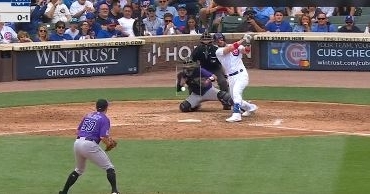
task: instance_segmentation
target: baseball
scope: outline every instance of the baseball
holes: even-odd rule
[[[181,87],[181,91],[185,91],[187,89],[184,87],[185,86]]]

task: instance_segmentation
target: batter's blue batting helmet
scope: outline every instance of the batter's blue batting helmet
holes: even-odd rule
[[[215,33],[213,36],[213,40],[216,41],[220,39],[221,39],[225,40],[225,36],[221,33]]]

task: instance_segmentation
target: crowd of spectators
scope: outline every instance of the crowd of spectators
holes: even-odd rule
[[[244,17],[243,22],[237,27],[235,32],[358,32],[362,32],[355,24],[355,16],[361,14],[359,9],[355,7],[226,7],[220,6],[211,0],[36,0],[33,4],[31,14],[31,21],[26,23],[8,23],[0,22],[0,43],[57,41],[110,38],[120,37],[153,36],[181,34],[199,34],[205,31],[216,32],[221,30],[220,25],[224,16],[239,16]],[[342,27],[335,26],[329,22],[331,16],[346,16]],[[293,26],[287,21],[283,19],[287,16],[299,17],[297,25]]]

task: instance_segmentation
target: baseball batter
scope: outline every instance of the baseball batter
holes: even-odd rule
[[[70,187],[77,181],[78,177],[84,173],[86,165],[86,160],[90,160],[95,164],[106,171],[108,180],[111,186],[111,194],[119,194],[116,184],[116,176],[114,167],[105,151],[99,146],[100,140],[107,145],[107,150],[110,145],[111,138],[109,137],[110,127],[110,119],[106,115],[108,104],[107,100],[103,99],[99,99],[96,103],[96,111],[90,113],[85,116],[80,123],[77,130],[77,138],[74,143],[75,165],[76,163],[75,169],[69,176],[66,182],[63,190],[58,193],[61,194],[67,194]]]
[[[220,101],[222,105],[227,106],[232,106],[233,102],[231,96],[227,92],[219,90],[213,86],[212,82],[217,80],[217,77],[213,74],[205,69],[199,66],[195,65],[188,65],[183,68],[183,71],[177,74],[177,92],[181,91],[181,89],[186,84],[191,92],[189,96],[182,102],[181,102],[179,107],[182,112],[190,112],[198,110],[200,107],[202,102],[207,101]]]
[[[249,53],[249,49],[241,45],[246,39],[242,39],[232,44],[226,44],[225,40],[225,36],[221,33],[216,33],[212,36],[214,40],[219,47],[216,52],[217,57],[221,63],[228,80],[230,93],[234,102],[233,108],[233,112],[231,117],[226,119],[227,122],[237,122],[242,120],[241,116],[249,116],[252,113],[256,111],[258,107],[254,104],[252,104],[242,99],[242,95],[244,90],[249,84],[249,79],[247,71],[242,61],[242,54],[246,54]],[[245,111],[242,115],[242,111],[241,109],[242,107]]]

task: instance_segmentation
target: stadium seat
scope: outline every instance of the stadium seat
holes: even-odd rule
[[[240,16],[226,16],[221,20],[221,24],[220,31],[223,33],[229,33],[236,32],[237,28],[245,19],[244,17]]]

